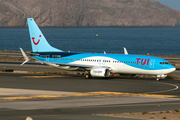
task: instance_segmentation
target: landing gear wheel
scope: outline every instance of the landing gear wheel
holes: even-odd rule
[[[87,79],[89,79],[93,77],[89,74],[86,74],[85,77]]]
[[[158,78],[155,80],[160,81],[160,78],[156,77]]]
[[[89,71],[86,71],[85,76],[86,80],[87,79],[93,78],[92,77]]]
[[[89,79],[93,77],[88,73],[86,73],[85,76],[86,79]]]
[[[85,77],[87,79],[89,79],[89,74],[86,74]]]

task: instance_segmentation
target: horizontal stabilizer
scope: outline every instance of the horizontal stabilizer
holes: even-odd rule
[[[21,47],[20,49],[22,54],[25,60],[21,65],[21,66],[28,62],[29,60],[29,59]]]

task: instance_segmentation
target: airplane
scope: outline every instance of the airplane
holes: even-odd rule
[[[48,42],[35,22],[33,18],[27,18],[31,44],[32,46],[32,51],[30,54],[31,57],[37,60],[37,62],[43,63],[53,67],[62,69],[67,70],[81,70],[85,72],[86,72],[85,77],[86,78],[99,77],[103,77],[107,78],[112,74],[117,74],[142,75],[154,75],[156,76],[158,82],[162,76],[163,77],[169,73],[170,73],[176,70],[177,69],[173,66],[167,61],[161,58],[156,57],[152,56],[138,55],[129,55],[125,47],[124,50],[124,54],[107,54],[104,50],[104,53],[73,53],[69,51],[65,52],[56,48],[52,47]],[[20,49],[25,59],[25,61],[20,65],[24,65],[27,61],[28,63],[29,59],[21,47]]]

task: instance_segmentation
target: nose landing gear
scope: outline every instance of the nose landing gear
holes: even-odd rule
[[[160,77],[157,77],[156,80],[159,81],[160,81]]]
[[[160,78],[164,78],[168,75],[157,75],[157,76],[156,80],[159,81],[160,81]]]

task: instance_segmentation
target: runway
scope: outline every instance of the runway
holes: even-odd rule
[[[114,113],[126,113],[150,111],[164,111],[171,110],[180,109],[180,89],[179,91],[180,80],[164,79],[159,82],[152,78],[146,78],[112,77],[108,79],[95,78],[91,79],[86,79],[81,75],[46,75],[14,73],[0,73],[0,120],[25,120],[28,115],[34,119],[32,120],[136,120],[132,118],[122,118],[102,116],[98,116],[97,114]],[[30,71],[49,71],[56,72],[60,70],[53,68],[38,63],[32,62],[28,63],[23,66],[19,65],[23,62],[10,62],[0,61],[0,69],[12,69],[17,72],[18,71],[22,72],[23,71],[29,72]],[[18,53],[17,54],[11,53],[7,54],[3,52],[2,57],[4,54],[10,56],[19,57],[22,55]],[[169,61],[178,62],[179,58],[176,59],[166,59]],[[175,73],[175,74],[179,74],[179,67]]]
[[[180,98],[179,91],[180,81],[178,80],[163,79],[163,80],[157,83],[155,79],[147,78],[133,78],[123,77],[125,78],[112,77],[108,79],[101,79],[97,78],[91,79],[85,79],[84,76],[62,75],[48,75],[26,74],[0,73],[0,113],[0,119],[13,120],[25,120],[28,115],[34,119],[32,120],[63,120],[61,119],[70,120],[113,120],[135,120],[130,118],[123,118],[99,116],[96,114],[111,113],[116,113],[152,111],[162,111],[178,109],[180,108]]]

